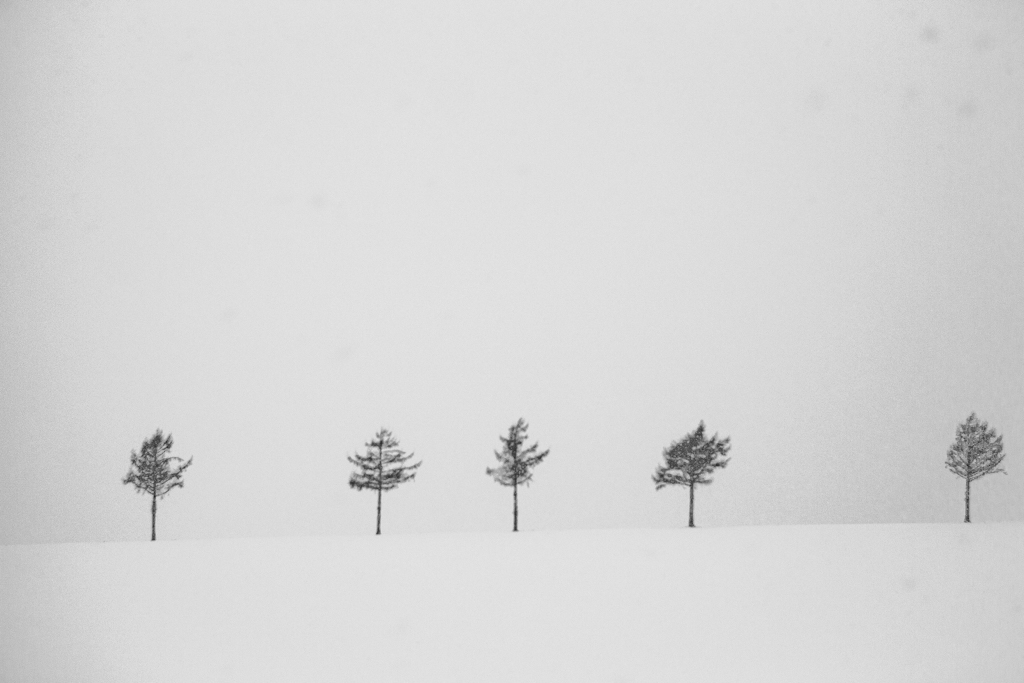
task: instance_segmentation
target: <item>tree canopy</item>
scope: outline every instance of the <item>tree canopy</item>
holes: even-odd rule
[[[995,430],[990,428],[987,422],[981,421],[973,411],[966,420],[958,425],[955,440],[948,450],[945,464],[946,468],[957,476],[965,480],[965,522],[970,522],[970,483],[989,474],[1006,472],[1001,465],[1005,455],[1003,451],[1002,436],[996,434]]]
[[[389,429],[382,427],[371,441],[365,444],[367,449],[365,454],[356,454],[347,458],[356,468],[349,478],[349,487],[358,490],[368,489],[378,491],[376,535],[381,533],[381,496],[383,492],[392,490],[401,484],[415,479],[416,471],[423,461],[407,464],[414,454],[403,451],[399,446],[399,442]]]
[[[161,430],[157,429],[152,437],[144,441],[139,451],[131,451],[130,472],[121,480],[124,485],[132,484],[138,493],[146,494],[152,497],[152,507],[151,540],[156,540],[155,523],[157,500],[165,496],[173,489],[183,487],[183,474],[192,463],[192,459],[185,461],[178,457],[169,455],[174,442],[171,434],[164,437]]]
[[[717,434],[707,438],[705,425],[702,420],[695,430],[687,434],[683,438],[673,442],[663,450],[664,463],[658,466],[652,478],[658,491],[667,486],[680,485],[689,487],[689,526],[694,527],[694,488],[698,485],[706,485],[712,483],[712,474],[715,470],[724,468],[730,460],[728,456],[731,446],[729,436],[721,440]]]
[[[549,450],[539,451],[539,446],[536,442],[530,446],[526,446],[528,425],[524,419],[521,418],[509,428],[507,436],[498,436],[503,445],[500,451],[496,450],[494,454],[499,463],[497,467],[486,469],[486,473],[494,478],[499,484],[513,488],[513,531],[518,531],[518,486],[529,485],[533,476],[533,469],[549,455]]]

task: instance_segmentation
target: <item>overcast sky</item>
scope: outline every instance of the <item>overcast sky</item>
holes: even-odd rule
[[[416,481],[384,496],[383,533],[511,529],[511,493],[486,476],[500,434],[521,415],[549,456],[520,497],[520,529],[685,526],[686,491],[655,490],[650,478],[666,445],[703,421],[733,442],[732,463],[697,493],[697,525],[960,521],[964,484],[942,467],[957,424],[974,410],[1004,435],[1008,476],[993,475],[972,487],[974,521],[1024,520],[1024,6],[1015,2],[699,3],[236,3],[176,0],[169,2],[2,3],[0,22],[0,543],[149,539],[149,503],[122,483],[133,450],[158,427],[175,436],[174,454],[195,459],[184,485],[159,503],[159,538],[373,533],[376,496],[348,489],[349,456],[384,424],[424,462]]]

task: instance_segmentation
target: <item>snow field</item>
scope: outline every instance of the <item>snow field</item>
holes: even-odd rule
[[[0,680],[109,682],[214,681],[801,681],[1022,681],[1024,672],[1024,523],[997,524],[829,526],[583,531],[178,541],[0,547]]]

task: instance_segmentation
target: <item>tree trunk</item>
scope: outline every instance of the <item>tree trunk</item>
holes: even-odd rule
[[[514,499],[514,517],[513,532],[518,532],[518,509],[517,486],[517,482],[515,479],[513,483]]]
[[[378,484],[377,489],[378,493],[377,510],[377,516],[376,535],[381,535],[381,510],[382,498],[383,476],[383,438],[379,445],[378,476]]]
[[[965,516],[964,523],[970,523],[970,480],[969,475],[966,479],[965,502]]]
[[[382,489],[378,488],[377,515],[376,535],[381,535],[381,509]]]
[[[155,525],[155,521],[157,509],[157,498],[155,490],[154,491],[152,500],[151,515],[151,541],[156,541]]]
[[[691,483],[689,489],[690,487],[689,496],[689,520],[688,527],[695,527],[694,520],[694,484]]]

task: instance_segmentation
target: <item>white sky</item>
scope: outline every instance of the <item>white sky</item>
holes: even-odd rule
[[[520,499],[521,529],[685,525],[685,491],[655,491],[650,479],[663,447],[704,421],[734,442],[732,463],[697,494],[697,525],[962,520],[962,484],[942,466],[957,423],[974,410],[1004,435],[1009,475],[984,479],[972,489],[973,520],[1024,519],[1024,7],[1015,2],[931,3],[693,3],[239,4],[179,1],[160,3],[4,3],[0,16],[0,543],[149,538],[148,503],[121,484],[132,451],[158,427],[175,435],[175,454],[195,460],[184,487],[162,501],[157,523],[160,538],[373,532],[375,497],[347,489],[348,455],[385,424],[425,461],[416,481],[384,497],[383,532],[510,529],[512,495],[485,475],[500,435],[521,415],[550,456]]]

